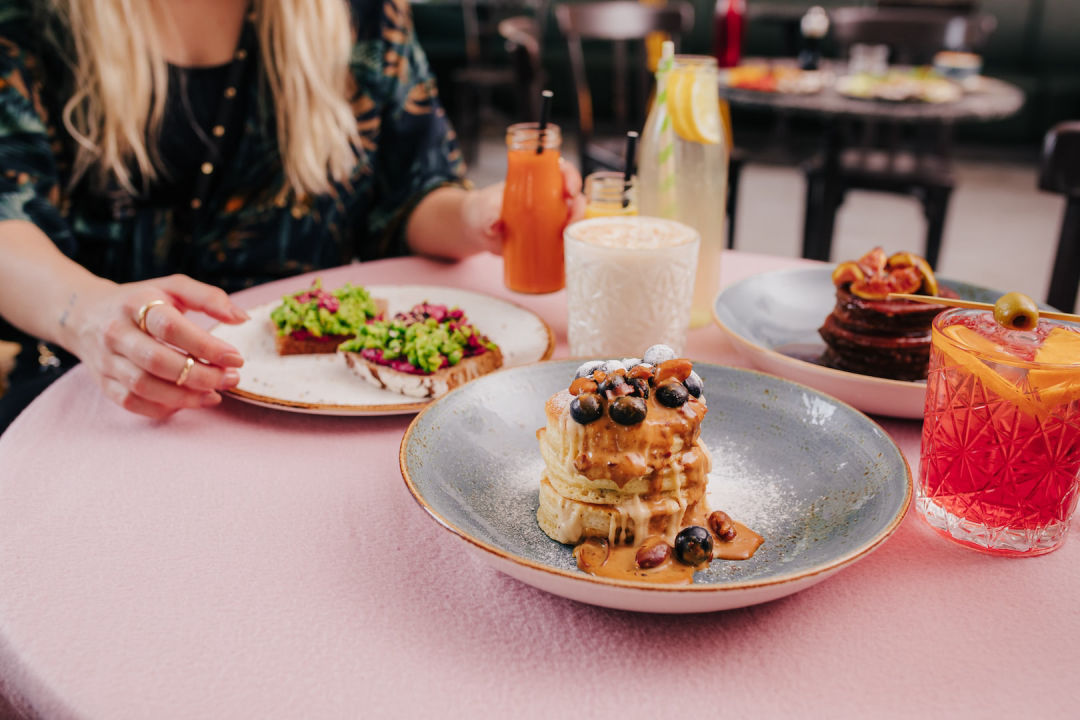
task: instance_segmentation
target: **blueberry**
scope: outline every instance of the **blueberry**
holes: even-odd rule
[[[675,551],[677,559],[685,564],[693,566],[698,566],[711,560],[713,551],[713,541],[712,536],[706,528],[698,526],[689,526],[678,533],[675,540]]]
[[[575,378],[589,377],[594,371],[598,369],[604,364],[603,361],[594,360],[592,361],[588,361],[582,364],[576,371]]]
[[[619,397],[609,404],[609,416],[616,422],[623,425],[632,425],[640,422],[644,420],[646,416],[646,408],[645,399],[629,395]]]
[[[676,358],[675,352],[668,346],[662,344],[658,344],[652,346],[646,350],[643,356],[643,361],[654,366],[668,360]]]
[[[625,370],[622,362],[618,360],[608,360],[602,364],[600,369],[606,374],[610,375],[614,373],[618,370]]]
[[[600,418],[603,413],[603,406],[600,396],[595,393],[585,393],[574,398],[570,404],[570,410],[572,418],[580,424],[588,424]]]
[[[624,368],[628,371],[635,366],[641,363],[641,358],[623,358],[621,362]]]
[[[634,388],[634,395],[647,399],[650,394],[650,388],[647,380],[643,378],[632,378],[627,381],[627,383]]]
[[[684,382],[685,385],[690,394],[696,398],[700,398],[703,391],[703,380],[697,373],[692,371],[691,373]]]
[[[677,408],[683,405],[689,399],[689,391],[683,384],[674,380],[670,380],[659,385],[655,390],[657,400],[662,404],[671,408]]]

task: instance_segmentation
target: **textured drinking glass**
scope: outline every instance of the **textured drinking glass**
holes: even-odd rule
[[[1008,330],[995,322],[990,311],[949,310],[934,319],[916,506],[919,513],[935,530],[967,546],[994,554],[1024,556],[1048,553],[1062,544],[1077,500],[1080,465],[1080,326],[1042,320],[1033,331]]]
[[[683,352],[689,323],[700,237],[692,227],[670,220],[639,216],[635,217],[604,217],[580,221],[567,227],[564,237],[568,312],[568,340],[572,356],[613,359],[638,356],[649,346],[659,343],[669,345],[679,354]]]
[[[622,172],[610,171],[598,171],[588,175],[584,181],[584,193],[586,201],[585,218],[617,216],[633,216],[639,214],[636,196],[636,183],[633,177],[628,181]]]

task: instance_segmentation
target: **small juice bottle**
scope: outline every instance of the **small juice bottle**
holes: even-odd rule
[[[597,171],[585,177],[584,190],[586,201],[585,218],[620,216],[633,216],[639,214],[637,205],[635,179],[626,180],[623,173],[612,171]]]
[[[558,126],[548,123],[542,132],[537,123],[518,123],[507,129],[508,167],[504,191],[502,210],[505,240],[503,249],[504,265],[504,282],[507,288],[522,293],[548,293],[562,289],[565,283],[562,233],[567,221],[567,207],[564,195],[564,181],[559,165],[561,134]]]

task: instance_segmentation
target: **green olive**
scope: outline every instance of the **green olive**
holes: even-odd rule
[[[994,317],[996,322],[1004,327],[1014,330],[1027,330],[1032,329],[1038,324],[1039,312],[1036,304],[1032,298],[1019,292],[1010,292],[1000,297],[994,305]]]

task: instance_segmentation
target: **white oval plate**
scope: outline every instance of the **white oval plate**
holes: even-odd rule
[[[431,401],[412,398],[371,385],[353,373],[340,354],[280,356],[276,353],[274,331],[269,317],[272,309],[280,304],[279,300],[246,310],[252,320],[240,325],[217,325],[210,332],[238,348],[245,360],[239,385],[228,394],[246,402],[284,411],[341,416],[409,414],[425,407]],[[504,368],[548,359],[554,351],[554,336],[549,326],[534,313],[512,303],[483,294],[455,288],[432,286],[392,286],[364,285],[374,298],[386,299],[390,316],[425,301],[463,309],[471,324],[500,346]]]
[[[867,413],[920,420],[924,411],[925,382],[901,381],[864,375],[828,367],[817,363],[826,346],[817,332],[835,305],[835,288],[831,280],[832,264],[819,267],[799,268],[763,273],[749,277],[721,291],[714,303],[714,320],[731,338],[740,355],[758,369],[799,382],[832,395]],[[941,283],[953,289],[964,299],[993,303],[1001,293],[977,286],[941,278]]]

